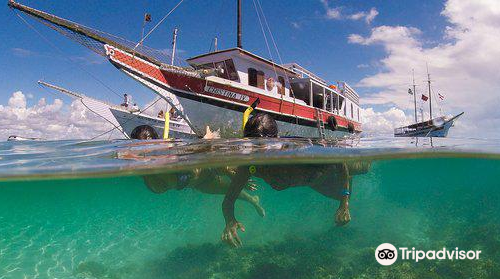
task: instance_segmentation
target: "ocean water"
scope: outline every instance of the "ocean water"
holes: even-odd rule
[[[187,141],[114,141],[0,142],[0,278],[375,278],[500,278],[500,149],[497,142],[468,139],[392,139],[379,138],[322,142],[306,140],[243,140]],[[307,185],[277,191],[254,173],[257,190],[243,190],[254,199],[258,198],[265,215],[249,202],[238,200],[235,207],[236,219],[246,227],[245,232],[239,232],[243,245],[238,249],[221,242],[221,234],[225,226],[222,211],[224,190],[212,195],[195,187],[175,188],[158,194],[145,184],[148,176],[179,177],[188,174],[219,170],[222,175],[205,182],[221,187],[233,178],[235,167],[275,168],[278,176],[292,179],[304,166],[304,175],[312,169],[335,165],[364,165],[364,171],[351,171],[352,194],[349,204],[351,220],[346,226],[335,226],[335,214],[340,201],[325,196]],[[480,258],[476,260],[404,260],[400,257],[392,266],[382,266],[375,260],[375,250],[382,242],[418,250],[481,250]],[[336,182],[325,180],[325,187]]]

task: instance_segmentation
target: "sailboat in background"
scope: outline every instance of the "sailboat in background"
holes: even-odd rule
[[[416,97],[416,86],[415,82],[414,73],[413,74],[413,91],[409,88],[409,93],[413,95],[414,99],[414,107],[415,123],[410,125],[394,129],[394,137],[447,137],[450,128],[454,126],[455,121],[465,113],[463,112],[453,117],[449,118],[442,116],[433,118],[432,103],[432,98],[431,81],[429,72],[427,70],[428,80],[427,79],[428,87],[428,96],[422,94],[422,99],[424,102],[429,101],[429,112],[430,116],[428,121],[423,121],[423,114],[422,117],[422,122],[418,122],[417,112]],[[442,100],[445,97],[439,94],[439,96]]]

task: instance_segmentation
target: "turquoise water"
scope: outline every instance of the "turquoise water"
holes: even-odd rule
[[[416,142],[410,139],[362,139],[337,142],[313,142],[305,140],[257,140],[183,141],[142,143],[127,141],[92,142],[34,142],[0,143],[0,278],[500,278],[500,160],[500,152],[496,142],[487,141],[446,139]],[[257,177],[258,189],[253,192],[246,190],[251,196],[258,196],[266,217],[261,217],[253,206],[246,202],[236,201],[235,217],[245,225],[246,231],[239,233],[244,245],[240,248],[233,248],[221,242],[224,220],[221,207],[224,196],[208,194],[189,188],[156,194],[147,187],[143,177],[151,174],[174,175],[200,169],[236,166],[278,167],[283,171],[275,175],[293,175],[294,166],[305,163],[318,168],[327,164],[360,163],[371,166],[366,173],[352,176],[352,193],[349,205],[352,220],[345,226],[335,226],[335,212],[340,202],[322,195],[308,187],[296,187],[278,191]],[[418,262],[398,260],[393,266],[380,266],[373,255],[377,246],[387,242],[397,247],[414,247],[421,250],[438,250],[444,248],[482,251],[480,260],[423,260]]]

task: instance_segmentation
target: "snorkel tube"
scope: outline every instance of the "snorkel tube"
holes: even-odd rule
[[[243,132],[248,121],[250,115],[253,111],[259,104],[260,103],[260,99],[258,97],[245,111],[243,115],[242,129],[242,133]]]

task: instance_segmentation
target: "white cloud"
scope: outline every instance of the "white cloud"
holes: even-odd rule
[[[101,118],[85,108],[81,102],[76,100],[69,105],[64,105],[63,101],[59,99],[55,99],[53,103],[48,103],[44,98],[40,99],[36,105],[28,106],[25,95],[19,91],[13,93],[6,106],[0,105],[0,136],[0,140],[5,140],[11,135],[16,135],[24,137],[33,137],[42,138],[50,140],[63,139],[88,139],[108,130],[112,127]]]
[[[357,86],[373,89],[376,93],[365,96],[362,100],[365,105],[391,105],[401,109],[411,109],[411,103],[407,91],[411,81],[411,70],[415,68],[416,74],[418,96],[425,91],[426,65],[428,61],[435,91],[446,96],[446,100],[441,104],[444,111],[450,113],[467,112],[452,131],[452,135],[491,137],[500,137],[500,72],[497,67],[500,60],[500,49],[498,45],[500,38],[500,2],[495,0],[448,0],[442,13],[448,22],[442,42],[434,46],[426,46],[422,41],[423,34],[419,29],[405,26],[381,26],[373,28],[369,36],[353,34],[348,37],[350,43],[365,45],[382,45],[387,55],[378,62],[383,67],[379,72],[361,80]]]
[[[349,19],[354,20],[364,20],[367,24],[371,24],[371,23],[379,13],[375,8],[373,8],[368,12],[359,12],[348,16]]]
[[[376,8],[371,8],[371,10],[367,12],[363,11],[352,14],[343,14],[343,7],[331,7],[328,0],[320,0],[323,5],[325,9],[327,18],[333,20],[338,20],[347,19],[356,21],[360,20],[364,20],[367,24],[371,24],[371,23],[376,17],[379,13]]]
[[[407,116],[403,110],[394,107],[384,112],[375,112],[373,108],[369,108],[363,109],[361,111],[363,127],[363,132],[364,136],[381,135],[392,135],[394,128],[400,127],[405,125],[412,120]]]

